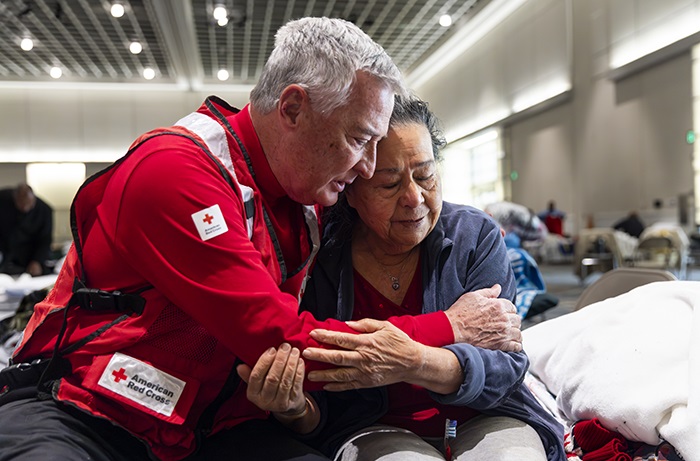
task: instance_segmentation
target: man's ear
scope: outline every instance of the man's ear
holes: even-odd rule
[[[297,125],[299,121],[299,117],[303,110],[305,110],[309,103],[308,94],[305,89],[298,85],[288,85],[283,91],[280,97],[278,108],[279,115],[285,125],[292,127]]]

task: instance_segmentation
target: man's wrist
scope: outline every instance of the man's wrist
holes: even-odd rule
[[[274,413],[277,419],[278,419],[282,422],[289,422],[297,420],[302,418],[306,416],[313,408],[313,404],[309,398],[305,396],[305,402],[304,406],[302,410],[290,410],[283,412],[276,412]]]

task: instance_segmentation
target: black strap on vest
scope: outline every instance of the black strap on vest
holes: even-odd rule
[[[106,291],[94,288],[87,288],[84,283],[80,279],[76,278],[74,282],[73,293],[69,305],[77,305],[84,309],[92,311],[104,311],[130,313],[142,315],[145,304],[145,299],[138,293],[123,293],[117,290],[113,291]]]
[[[290,271],[287,266],[279,241],[265,206],[263,203],[263,218],[274,247],[276,257],[280,268],[281,278],[281,283],[294,276],[300,272],[309,264],[312,252],[300,266]],[[207,107],[217,118],[235,140],[242,154],[252,178],[255,179],[256,177],[249,154],[238,135],[224,115],[212,104],[211,99],[222,105],[229,106],[222,100],[212,96],[205,101]],[[313,242],[311,241],[310,230],[306,223],[308,229],[307,238],[309,242],[309,246],[313,249]],[[248,216],[248,205],[246,202],[246,213]]]

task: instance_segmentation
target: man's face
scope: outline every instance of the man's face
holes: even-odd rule
[[[15,205],[18,210],[23,214],[27,213],[33,209],[36,204],[36,197],[31,193],[24,193],[16,193],[14,197]]]
[[[356,209],[367,231],[365,236],[388,253],[399,253],[407,251],[421,243],[437,223],[442,206],[441,186],[432,149],[431,137],[426,127],[420,124],[397,125],[389,130],[388,137],[380,142],[378,148],[376,172],[371,179],[358,179],[347,191],[348,203]]]
[[[357,177],[368,178],[372,176],[376,163],[376,146],[378,141],[386,135],[393,106],[393,91],[385,84],[373,77],[362,72],[358,72],[356,82],[347,102],[325,117],[312,109],[304,119],[294,137],[292,149],[298,153],[288,171],[292,171],[295,177],[287,181],[287,193],[296,201],[306,204],[318,204],[329,206],[335,203],[347,184],[352,183]]]

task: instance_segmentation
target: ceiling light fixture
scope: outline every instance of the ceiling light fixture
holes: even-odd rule
[[[443,27],[449,27],[452,23],[452,19],[450,15],[448,14],[443,14],[439,19],[439,24]]]
[[[225,69],[220,69],[217,73],[217,78],[221,81],[223,81],[228,80],[229,76],[229,72]]]
[[[152,80],[154,77],[155,79],[155,70],[149,67],[145,67],[143,71],[143,77],[147,80]]]
[[[130,52],[135,55],[140,53],[143,49],[142,45],[138,41],[134,41],[130,43],[129,48]]]
[[[21,40],[20,45],[21,49],[25,51],[29,51],[33,49],[34,43],[33,45],[33,40],[30,38],[25,38]]]
[[[228,11],[224,6],[220,5],[215,7],[213,12],[213,16],[216,21],[218,25],[222,27],[228,24],[229,21],[228,16]]]
[[[62,75],[62,70],[60,67],[56,66],[55,66],[50,69],[50,76],[55,79],[59,79]]]
[[[113,17],[118,18],[122,17],[123,16],[125,11],[124,6],[120,3],[113,3],[111,6],[110,12]]]
[[[223,6],[218,6],[216,7],[215,7],[213,12],[213,16],[216,20],[220,20],[222,18],[226,18],[228,15],[227,9]]]

